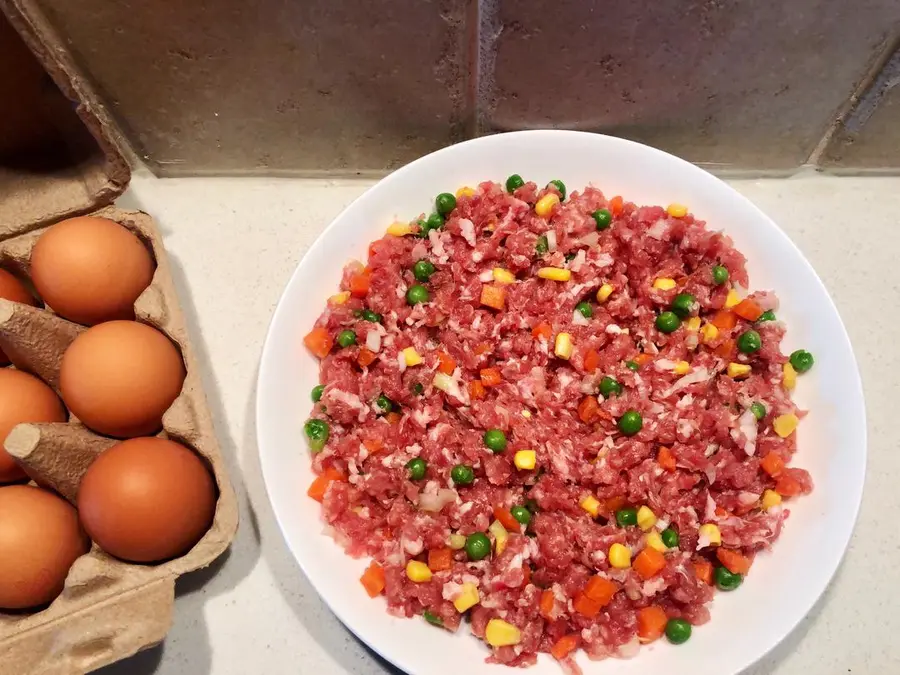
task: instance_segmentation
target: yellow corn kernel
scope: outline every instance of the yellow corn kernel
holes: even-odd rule
[[[492,270],[492,274],[494,281],[503,284],[513,284],[516,280],[515,275],[505,269],[497,267]]]
[[[530,410],[524,409],[521,412],[521,414],[524,418],[529,419],[533,416]]]
[[[631,565],[631,549],[619,543],[614,543],[610,548],[608,554],[608,558],[611,566],[618,569],[628,569]]]
[[[406,570],[407,577],[412,581],[416,583],[422,583],[430,581],[432,577],[432,572],[426,563],[413,560],[411,560],[407,563]]]
[[[473,583],[467,582],[462,584],[460,594],[452,602],[459,613],[463,613],[480,602],[480,596],[477,588]]]
[[[596,296],[598,302],[603,303],[610,297],[614,290],[613,286],[607,283],[602,285],[598,290]]]
[[[581,508],[595,518],[599,513],[600,503],[598,499],[592,495],[589,494],[582,498],[579,504]]]
[[[701,323],[701,319],[698,317],[690,317],[685,323],[686,329],[691,332],[696,332],[700,329]]]
[[[551,280],[564,282],[570,280],[571,276],[571,271],[565,268],[543,267],[538,270],[538,277]]]
[[[673,203],[668,206],[666,210],[668,215],[677,218],[682,218],[687,215],[688,210],[687,206],[677,203]]]
[[[417,352],[414,347],[409,347],[402,350],[402,352],[406,366],[415,366],[420,364],[423,362],[423,358]]]
[[[708,524],[701,525],[699,529],[699,533],[701,537],[706,537],[710,546],[717,546],[721,544],[721,534],[718,526],[712,523],[706,523]]]
[[[639,527],[645,532],[651,529],[657,523],[657,518],[654,512],[648,507],[644,505],[639,508],[637,512],[637,522]]]
[[[786,362],[783,366],[783,385],[788,390],[792,390],[796,387],[797,377],[797,372],[790,362]]]
[[[463,186],[458,189],[455,194],[456,198],[466,197],[470,197],[475,194],[475,190],[472,188],[467,186]]]
[[[495,520],[491,524],[487,530],[495,537],[495,552],[499,557],[505,549],[508,539],[508,532],[505,528],[499,521]]]
[[[500,619],[494,618],[489,621],[485,630],[485,639],[487,643],[493,647],[499,647],[517,645],[521,640],[521,631],[511,624]]]
[[[466,536],[459,534],[455,533],[450,535],[448,542],[449,547],[454,550],[460,550],[465,547],[466,540]]]
[[[570,358],[573,352],[573,345],[570,333],[561,332],[557,335],[555,341],[554,352],[557,357],[567,360]]]
[[[741,300],[736,290],[730,289],[727,294],[724,306],[729,309],[739,304]]]
[[[655,279],[653,283],[653,288],[660,290],[670,290],[676,288],[676,283],[674,279],[670,278],[661,278],[663,277]]]
[[[773,428],[776,434],[782,438],[786,438],[792,434],[796,429],[799,423],[798,417],[792,413],[787,414],[776,417],[773,421]]]
[[[727,376],[737,379],[745,377],[751,373],[752,367],[747,364],[741,364],[732,362],[727,365]]]
[[[387,229],[387,234],[398,237],[401,237],[412,233],[413,231],[412,227],[409,223],[393,222]]]
[[[773,490],[768,489],[764,491],[762,496],[761,505],[764,510],[768,510],[782,503],[782,498],[780,494]]]
[[[647,534],[646,539],[646,545],[652,549],[663,553],[667,552],[668,549],[661,539],[660,533],[654,530]]]
[[[690,364],[686,361],[678,361],[673,370],[674,373],[680,375],[684,375],[690,372],[691,370]]]
[[[536,452],[533,450],[520,450],[515,453],[514,458],[514,463],[517,468],[521,470],[533,470],[536,465]]]
[[[329,302],[333,304],[340,305],[346,303],[350,296],[350,291],[344,291],[331,296],[328,299]]]
[[[719,335],[719,331],[717,327],[711,323],[707,323],[702,327],[701,332],[701,336],[704,342],[708,343],[716,339]]]
[[[538,216],[542,218],[549,218],[555,206],[560,203],[559,197],[554,193],[548,193],[537,201],[535,205],[535,211]]]

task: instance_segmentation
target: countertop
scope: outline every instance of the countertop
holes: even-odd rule
[[[315,181],[291,179],[223,178],[158,179],[139,171],[118,205],[151,212],[163,230],[176,281],[197,346],[217,430],[240,501],[242,526],[229,554],[211,568],[180,580],[173,628],[163,645],[101,671],[105,675],[237,675],[315,673],[367,675],[398,673],[355,639],[328,610],[287,552],[268,503],[258,461],[254,417],[257,364],[270,317],[288,277],[315,237],[340,210],[368,187],[371,181]],[[892,518],[900,508],[900,426],[891,422],[900,390],[900,360],[896,343],[900,319],[900,178],[836,178],[809,173],[786,179],[729,181],[776,220],[809,258],[835,300],[849,332],[861,368],[868,408],[869,464],[861,515],[846,558],[831,586],[809,617],[775,650],[746,675],[812,673],[817,675],[900,672],[900,568],[894,555],[900,548],[900,535]]]

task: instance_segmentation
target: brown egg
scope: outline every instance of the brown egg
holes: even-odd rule
[[[83,525],[92,539],[109,554],[131,562],[156,562],[173,558],[188,552],[202,537],[211,525],[216,506],[216,490],[213,479],[205,464],[193,451],[178,443],[158,438],[136,438],[119,443],[101,454],[89,468],[80,485],[77,502]]]
[[[61,221],[44,232],[33,249],[31,261],[31,277],[38,293],[48,306],[63,317],[81,324],[92,325],[111,320],[134,318],[134,303],[138,297],[150,284],[154,269],[154,262],[148,250],[135,234],[112,220],[97,217],[85,216]]]
[[[76,559],[88,551],[89,543],[79,523],[76,509],[55,494],[35,487],[22,485],[0,487],[0,608],[10,610],[33,608],[50,602],[62,592],[67,574]]]
[[[160,429],[162,416],[180,393],[186,373],[179,350],[163,333],[149,326],[133,321],[112,321],[94,326],[77,337],[63,355],[60,373],[60,386],[62,397],[73,414],[87,426],[100,433],[120,438],[153,434]]]
[[[35,306],[37,301],[18,278],[5,270],[0,269],[0,298],[24,304]],[[0,365],[8,365],[10,361],[4,352],[0,349]]]
[[[24,479],[27,475],[12,458],[2,449],[2,443],[15,425],[25,422],[65,422],[67,418],[66,412],[60,400],[52,389],[34,376],[11,368],[2,368],[0,372],[0,483],[8,483]],[[4,518],[0,512],[0,521]]]

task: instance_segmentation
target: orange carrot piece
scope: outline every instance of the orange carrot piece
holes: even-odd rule
[[[326,357],[333,346],[333,342],[327,330],[323,327],[316,327],[304,337],[304,344],[314,355],[321,359]]]
[[[396,424],[400,422],[402,418],[402,414],[395,412],[390,412],[385,417],[386,421],[390,424]]]
[[[365,298],[369,291],[371,275],[371,271],[367,266],[361,273],[351,276],[349,282],[349,289],[352,296],[358,298]]]
[[[550,651],[552,656],[558,660],[562,660],[567,657],[570,653],[577,649],[580,643],[581,639],[580,633],[572,633],[562,637],[552,646]]]
[[[578,415],[580,420],[585,423],[589,424],[597,420],[599,408],[599,404],[597,400],[594,396],[585,396],[578,405]]]
[[[491,351],[492,346],[489,342],[485,342],[477,345],[474,350],[475,355],[481,356]]]
[[[783,497],[793,497],[803,493],[803,488],[799,481],[789,475],[782,475],[776,480],[775,491]]]
[[[762,470],[770,476],[775,477],[779,475],[783,470],[785,466],[784,460],[778,455],[776,453],[770,452],[760,461],[760,466]]]
[[[376,359],[376,354],[365,347],[361,347],[357,359],[358,364],[362,367],[366,367],[372,364]]]
[[[595,618],[602,608],[602,604],[597,601],[591,599],[581,591],[576,597],[573,603],[574,610],[588,618]]]
[[[737,305],[732,308],[733,313],[742,318],[748,321],[756,321],[763,314],[763,310],[758,303],[750,298],[745,298]]]
[[[555,602],[555,598],[554,593],[550,590],[544,590],[541,595],[539,606],[541,615],[545,620],[550,621],[554,620],[553,613]]]
[[[370,598],[375,598],[383,592],[385,587],[385,574],[383,569],[377,562],[372,561],[361,577],[360,580]]]
[[[595,372],[598,368],[600,364],[600,354],[594,349],[589,349],[586,353],[584,359],[584,367],[586,372],[591,373]]]
[[[653,360],[653,356],[649,354],[645,353],[641,353],[633,359],[639,366],[643,366]]]
[[[734,312],[727,310],[719,310],[709,322],[721,330],[731,330],[736,326],[737,320],[737,316]]]
[[[510,510],[499,506],[495,506],[493,512],[493,514],[496,520],[500,522],[508,531],[517,532],[521,531],[521,523],[514,518],[511,513]]]
[[[493,368],[480,369],[480,379],[483,386],[487,387],[496,386],[502,383],[503,379],[499,369],[491,367]]]
[[[437,370],[443,374],[452,375],[457,365],[455,359],[445,352],[442,351],[438,353],[438,366]]]
[[[326,492],[331,483],[337,481],[346,480],[346,476],[342,471],[332,468],[328,468],[320,475],[316,477],[308,489],[307,494],[309,497],[317,501],[322,502]]]
[[[542,338],[549,341],[552,335],[552,326],[546,322],[539,322],[532,330],[532,335],[534,339],[538,339]]]
[[[718,356],[722,358],[731,358],[734,352],[735,346],[735,341],[732,339],[728,339],[714,349],[714,353]]]
[[[450,570],[453,562],[453,552],[450,548],[431,549],[428,553],[428,567],[434,572]]]
[[[607,513],[613,513],[626,505],[627,501],[623,496],[617,496],[606,499],[603,505],[604,511]]]
[[[666,565],[666,560],[664,555],[660,552],[648,546],[643,549],[634,560],[632,567],[647,581],[664,569]]]
[[[658,451],[657,460],[660,466],[667,471],[675,471],[676,467],[676,459],[670,448],[665,446],[661,446]]]
[[[647,643],[652,642],[660,638],[664,633],[668,618],[662,607],[656,606],[649,606],[643,608],[638,611],[638,636],[641,642]]]
[[[734,550],[722,548],[718,548],[716,554],[718,559],[728,570],[734,574],[746,575],[749,571],[751,566],[751,561],[739,552]]]
[[[480,299],[481,304],[494,309],[503,310],[505,306],[506,290],[499,286],[484,284],[482,288]]]
[[[713,567],[711,563],[705,560],[696,560],[693,564],[695,574],[697,578],[708,585],[712,585],[713,573]]]
[[[611,198],[609,202],[609,208],[612,215],[616,216],[622,213],[624,209],[624,201],[623,197],[618,195]]]
[[[480,380],[474,380],[468,383],[468,391],[471,400],[481,400],[485,398],[486,394],[486,389]]]
[[[582,592],[590,599],[599,603],[602,607],[608,604],[619,590],[619,586],[615,583],[601,576],[595,575],[588,582]]]
[[[371,456],[381,451],[384,447],[383,441],[381,439],[373,438],[371,439],[367,439],[362,442],[365,447]]]

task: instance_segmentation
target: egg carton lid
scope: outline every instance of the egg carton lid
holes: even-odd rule
[[[0,241],[70,216],[88,213],[110,204],[127,189],[131,173],[123,151],[126,146],[107,112],[93,93],[86,78],[65,49],[63,41],[33,0],[0,0],[0,33],[0,88],[12,87],[16,92],[4,97],[3,107],[28,106],[27,110],[0,110],[0,141],[24,136],[16,126],[17,120],[27,119],[37,140],[28,147],[18,148],[5,158],[0,155]],[[22,77],[32,77],[28,90],[34,96],[20,96]],[[49,78],[35,84],[34,79],[43,77],[33,65],[34,58]]]

